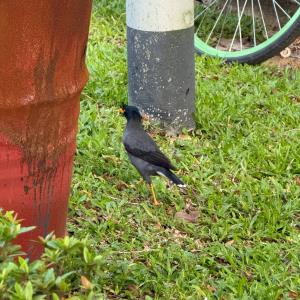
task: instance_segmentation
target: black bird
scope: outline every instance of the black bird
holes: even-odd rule
[[[142,117],[137,107],[133,106],[124,105],[120,110],[127,119],[127,123],[123,138],[123,142],[129,158],[132,163],[149,186],[153,197],[154,206],[161,204],[157,201],[151,179],[151,176],[161,175],[166,177],[175,184],[180,187],[185,187],[184,183],[170,170],[177,170],[170,161],[160,150],[156,144],[152,139],[145,131],[142,122]]]

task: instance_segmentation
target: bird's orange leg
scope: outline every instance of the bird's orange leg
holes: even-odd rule
[[[153,203],[155,206],[159,206],[160,204],[161,203],[157,200],[154,189],[152,182],[151,184],[149,184],[150,189],[152,194],[153,199]]]

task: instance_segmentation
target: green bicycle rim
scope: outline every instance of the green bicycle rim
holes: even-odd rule
[[[299,8],[294,15],[280,31],[275,34],[269,39],[258,45],[254,47],[240,51],[230,52],[228,51],[218,50],[210,46],[204,42],[195,34],[194,40],[195,46],[196,49],[201,51],[203,53],[213,56],[227,59],[228,58],[236,58],[253,54],[258,52],[269,47],[271,45],[277,40],[281,38],[294,24],[300,16],[300,8]]]

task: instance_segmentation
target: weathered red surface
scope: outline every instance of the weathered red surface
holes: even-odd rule
[[[14,210],[23,221],[24,226],[37,226],[34,231],[21,235],[18,240],[32,260],[41,254],[42,248],[36,241],[38,236],[44,236],[53,231],[58,236],[64,236],[68,201],[79,110],[80,93],[88,78],[85,62],[85,55],[92,0],[53,0],[49,1],[33,0],[2,0],[0,4],[0,165],[0,206],[6,210]]]

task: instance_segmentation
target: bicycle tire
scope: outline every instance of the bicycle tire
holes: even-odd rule
[[[218,57],[223,59],[229,63],[234,62],[252,64],[257,64],[262,62],[278,54],[292,43],[297,38],[300,36],[300,7],[296,12],[292,19],[278,32],[269,40],[256,47],[250,48],[246,50],[240,51],[243,53],[237,52],[229,52],[215,49],[207,45],[203,42],[195,35],[195,49],[197,54],[202,55],[206,55],[214,57]]]

